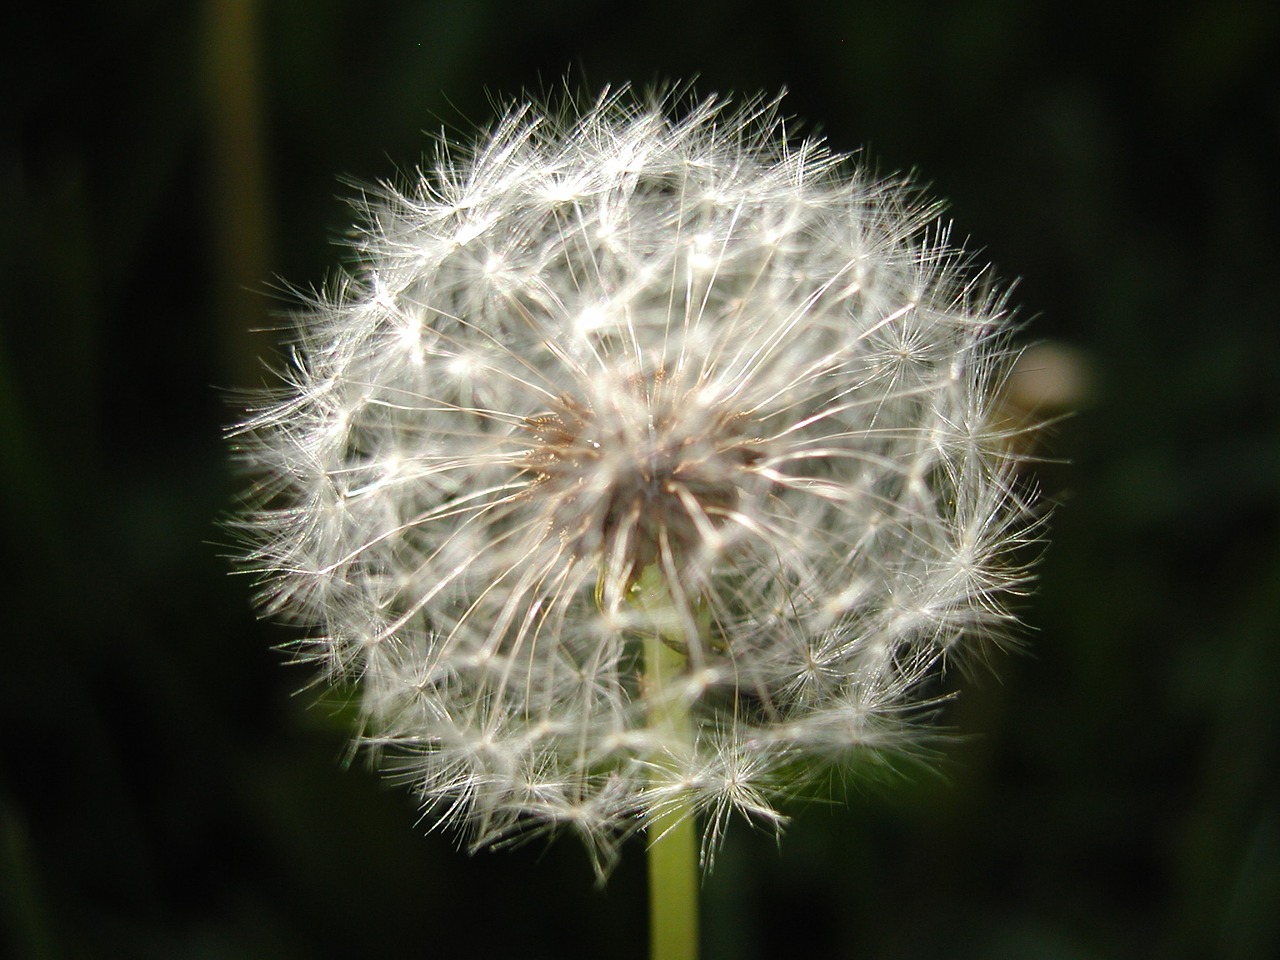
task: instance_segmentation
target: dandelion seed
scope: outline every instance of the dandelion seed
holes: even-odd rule
[[[621,839],[642,828],[700,816],[708,857],[733,812],[770,824],[806,762],[814,775],[861,752],[910,751],[927,735],[928,679],[946,663],[1003,636],[1011,620],[1004,602],[1026,579],[1012,552],[1025,538],[1027,503],[1012,480],[1013,454],[991,411],[1009,360],[1005,303],[908,184],[877,180],[815,141],[786,142],[775,101],[752,101],[739,110],[707,99],[674,120],[670,102],[631,107],[625,91],[605,95],[579,115],[518,106],[470,151],[447,142],[411,184],[379,189],[364,205],[358,269],[303,316],[281,394],[262,400],[237,434],[241,454],[262,479],[247,517],[248,566],[262,577],[262,608],[312,628],[301,654],[359,693],[364,741],[416,790],[433,823],[461,827],[478,848],[564,827],[581,835],[605,872]]]

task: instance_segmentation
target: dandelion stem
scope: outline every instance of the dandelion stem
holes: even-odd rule
[[[657,812],[648,826],[649,838],[650,960],[696,960],[698,953],[698,853],[695,818],[690,798],[681,795]],[[639,605],[653,616],[656,627],[644,642],[644,688],[651,728],[665,747],[653,758],[655,782],[667,782],[681,754],[692,750],[692,732],[686,704],[671,684],[685,668],[687,657],[664,641],[664,621],[672,618],[671,602],[662,571],[655,565],[645,570],[636,586]]]

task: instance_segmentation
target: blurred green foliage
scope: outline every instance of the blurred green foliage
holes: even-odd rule
[[[644,955],[643,858],[637,845],[603,892],[573,841],[469,858],[418,826],[410,797],[343,759],[346,727],[272,651],[290,632],[252,619],[247,581],[230,577],[217,520],[237,491],[219,430],[236,415],[223,389],[255,382],[255,363],[291,300],[284,283],[323,283],[350,220],[340,175],[370,181],[410,169],[441,124],[466,136],[499,99],[559,86],[697,77],[700,92],[791,89],[788,109],[886,170],[916,168],[1005,276],[1017,276],[1029,337],[1069,344],[1086,357],[1094,386],[1077,415],[1052,429],[1040,484],[1058,505],[1037,596],[1027,604],[1029,651],[969,683],[946,722],[968,736],[949,746],[943,773],[847,790],[848,803],[800,808],[781,845],[739,825],[705,886],[707,960],[794,956],[904,958],[1268,958],[1280,954],[1280,733],[1275,693],[1280,676],[1280,388],[1276,283],[1280,249],[1280,8],[1266,0],[1176,0],[1156,5],[987,0],[949,4],[653,0],[641,3],[351,0],[133,0],[79,11],[30,7],[10,21],[0,148],[0,483],[5,549],[4,658],[0,678],[0,949],[15,957],[301,957],[637,958]]]

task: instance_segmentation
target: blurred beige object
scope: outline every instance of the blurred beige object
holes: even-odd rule
[[[1010,446],[1020,455],[1031,455],[1044,437],[1044,432],[1036,428],[1072,413],[1088,403],[1093,395],[1093,380],[1088,357],[1080,350],[1059,342],[1047,341],[1029,347],[1018,358],[1007,380],[1001,402],[1004,408],[998,418],[1008,426]]]

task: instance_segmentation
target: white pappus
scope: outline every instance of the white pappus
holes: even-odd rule
[[[636,102],[626,90],[607,93],[580,110],[517,105],[470,149],[442,141],[434,160],[406,184],[375,189],[363,199],[355,269],[302,315],[282,388],[258,399],[233,438],[258,480],[241,519],[247,567],[262,578],[262,609],[309,629],[296,648],[359,698],[363,743],[418,792],[432,822],[456,825],[479,847],[562,826],[578,830],[606,872],[620,840],[679,801],[702,820],[707,855],[732,811],[779,823],[776,801],[858,752],[909,751],[922,742],[936,697],[928,680],[948,662],[1007,634],[1007,598],[1028,579],[1016,549],[1028,540],[1029,496],[1013,478],[1017,460],[997,408],[1011,356],[1004,299],[907,180],[879,180],[817,142],[787,139],[776,100],[676,103],[669,97]],[[665,692],[686,719],[687,736],[654,722],[639,649],[656,631],[684,662]]]

